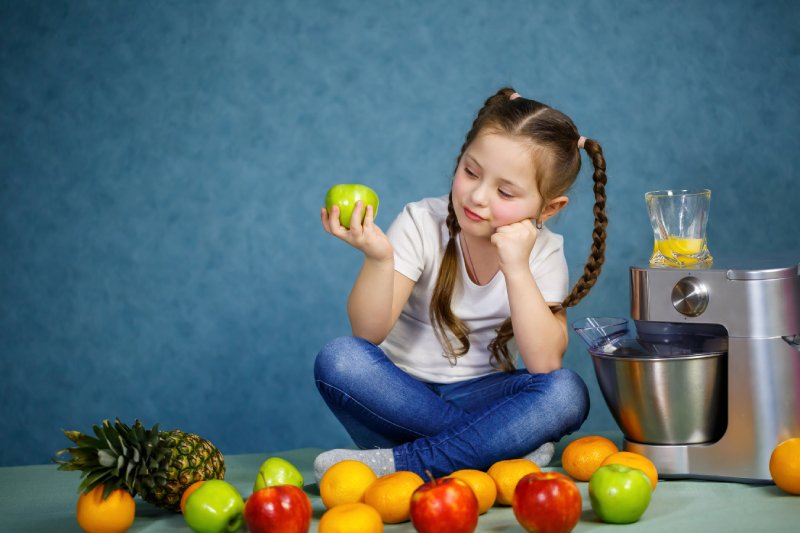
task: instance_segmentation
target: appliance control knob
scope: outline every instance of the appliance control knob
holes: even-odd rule
[[[700,280],[692,276],[683,278],[676,283],[672,290],[671,298],[674,308],[680,313],[686,316],[695,317],[700,315],[706,310],[709,300],[709,296],[707,286]]]

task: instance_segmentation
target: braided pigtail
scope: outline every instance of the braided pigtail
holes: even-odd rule
[[[460,230],[453,207],[451,192],[448,205],[448,215],[445,221],[450,235],[445,251],[432,295],[429,313],[434,328],[434,332],[444,348],[444,355],[452,362],[468,352],[470,345],[468,336],[470,332],[468,326],[452,312],[451,304],[456,282],[458,275],[458,254],[455,240]],[[448,334],[448,330],[454,335],[461,347],[455,348]]]
[[[596,141],[586,138],[584,146],[592,161],[594,168],[593,174],[595,202],[593,207],[594,217],[594,225],[591,249],[583,274],[576,283],[567,297],[561,304],[562,308],[574,306],[586,295],[594,285],[601,271],[604,260],[606,233],[608,221],[605,210],[606,198],[605,186],[607,182],[606,165],[601,146]]]

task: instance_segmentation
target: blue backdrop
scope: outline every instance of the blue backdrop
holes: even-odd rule
[[[608,161],[609,252],[603,274],[590,296],[570,312],[570,320],[591,315],[628,315],[628,266],[647,259],[653,243],[642,194],[654,188],[709,187],[713,192],[709,230],[710,250],[754,254],[800,246],[797,184],[800,129],[800,4],[793,1],[577,1],[573,2],[416,0],[363,2],[314,0],[253,2],[1,0],[0,5],[0,285],[0,465],[43,463],[68,443],[60,429],[86,429],[105,418],[139,419],[202,434],[227,453],[270,452],[291,448],[348,446],[351,442],[316,393],[312,378],[313,356],[328,339],[349,332],[344,303],[361,261],[358,253],[323,233],[318,213],[328,186],[340,182],[364,182],[381,194],[379,222],[385,229],[405,202],[445,193],[463,137],[483,100],[504,84],[570,114],[583,134],[601,141]],[[573,280],[579,275],[588,251],[592,226],[590,166],[586,160],[568,208],[551,227],[565,236]],[[596,384],[588,355],[574,337],[564,361],[590,383],[593,405],[586,431],[614,428]]]

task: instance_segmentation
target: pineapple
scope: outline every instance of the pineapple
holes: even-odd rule
[[[178,511],[182,494],[193,482],[210,479],[223,479],[225,470],[222,453],[208,441],[198,436],[178,430],[159,432],[157,424],[148,431],[138,419],[131,428],[117,419],[113,425],[105,419],[101,426],[92,426],[97,438],[74,431],[64,431],[65,435],[78,446],[57,451],[56,457],[69,453],[73,457],[67,460],[53,460],[60,465],[57,469],[70,471],[81,470],[83,479],[78,491],[88,492],[100,484],[104,485],[104,498],[114,489],[125,488],[134,496],[138,493],[144,500],[164,509]]]

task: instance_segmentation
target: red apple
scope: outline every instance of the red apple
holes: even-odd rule
[[[579,521],[582,510],[582,499],[576,483],[566,476],[557,472],[536,472],[527,475],[520,479],[515,489],[512,502],[512,506],[515,517],[525,530],[531,533],[565,533],[571,531]]]
[[[276,485],[257,490],[248,498],[244,508],[244,518],[250,533],[307,533],[311,524],[312,510],[310,500],[303,490],[293,485]]]
[[[418,533],[471,533],[475,530],[478,520],[478,502],[476,496],[467,484],[459,479],[453,478],[443,478],[432,480],[418,487],[411,497],[410,510],[411,522]]]

